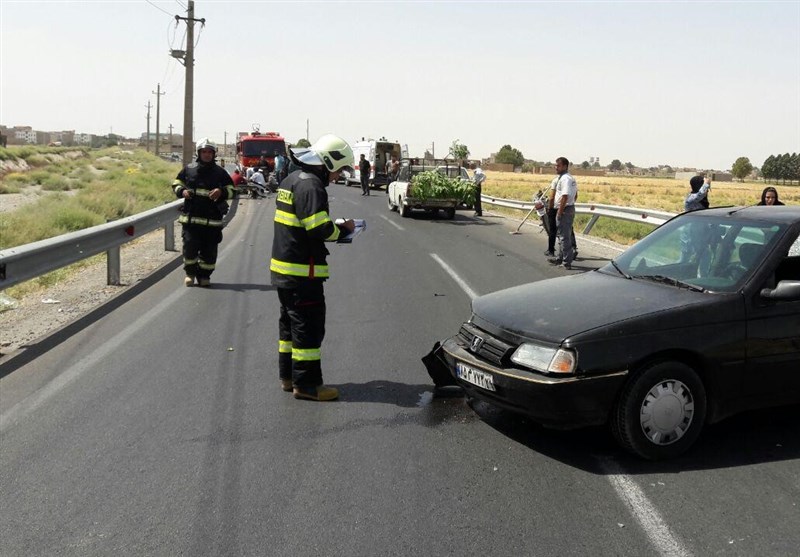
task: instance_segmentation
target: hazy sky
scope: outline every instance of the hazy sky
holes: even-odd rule
[[[379,2],[224,1],[196,0],[195,17],[207,19],[204,30],[196,26],[195,105],[195,139],[206,135],[219,142],[259,122],[262,131],[281,131],[291,142],[305,136],[308,118],[311,141],[324,133],[336,133],[351,141],[381,135],[407,143],[412,155],[420,155],[433,143],[439,157],[456,138],[469,147],[473,157],[484,157],[509,143],[529,158],[550,161],[562,155],[578,163],[595,155],[605,165],[615,158],[641,166],[664,164],[726,170],[738,156],[747,156],[758,167],[769,154],[800,151],[800,1],[730,2],[439,2],[417,1]],[[0,0],[0,124],[29,125],[37,129],[139,136],[146,128],[146,103],[153,102],[151,130],[155,132],[155,89],[162,86],[161,131],[171,123],[180,134],[183,123],[184,67],[167,52],[184,47],[186,24],[175,25],[174,14],[185,15],[186,0],[78,1]]]

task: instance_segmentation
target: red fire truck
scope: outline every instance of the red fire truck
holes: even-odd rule
[[[257,167],[262,156],[266,159],[270,171],[274,169],[274,157],[279,153],[286,155],[286,147],[284,138],[277,132],[268,132],[262,133],[254,125],[254,131],[250,132],[240,132],[236,145],[237,159],[237,168],[244,174],[247,168]]]

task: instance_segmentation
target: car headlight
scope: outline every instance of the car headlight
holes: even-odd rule
[[[577,354],[572,350],[560,348],[556,349],[532,343],[526,343],[519,346],[511,357],[512,361],[523,366],[544,372],[555,373],[574,373],[577,365]]]

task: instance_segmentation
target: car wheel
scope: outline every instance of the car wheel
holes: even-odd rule
[[[446,218],[451,220],[454,218],[455,214],[455,208],[449,208],[444,210],[445,216]]]
[[[387,196],[387,201],[388,209],[391,211],[395,211],[397,210],[397,206],[393,204],[390,196]]]
[[[618,443],[624,448],[646,459],[655,460],[675,457],[686,451],[698,437],[705,422],[707,403],[704,385],[694,370],[681,362],[661,362],[647,367],[635,374],[624,388],[611,418],[611,431]]]
[[[398,208],[399,212],[402,217],[409,217],[411,212],[411,209],[407,206],[403,204],[402,199],[403,198],[398,198]]]

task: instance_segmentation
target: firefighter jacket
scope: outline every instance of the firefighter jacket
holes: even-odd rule
[[[302,280],[324,280],[330,277],[326,259],[329,253],[324,244],[325,241],[336,241],[340,234],[340,229],[329,217],[328,197],[323,181],[315,175],[301,170],[294,172],[285,179],[277,191],[272,256],[270,267],[272,284],[280,288],[295,288]]]
[[[188,199],[184,199],[182,214],[179,218],[180,224],[192,224],[223,228],[223,215],[227,212],[228,206],[226,201],[234,197],[233,181],[228,172],[221,167],[213,163],[205,164],[194,162],[184,167],[173,182],[173,190],[178,198],[183,198],[183,191],[189,189],[193,195]],[[216,202],[211,200],[209,196],[210,192],[218,187],[222,191],[222,195]]]

